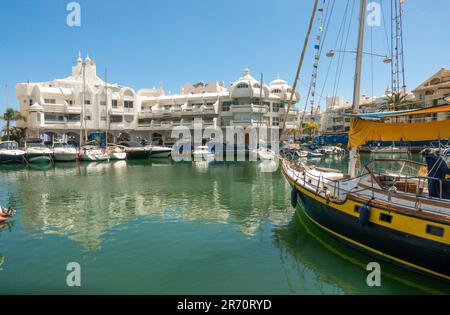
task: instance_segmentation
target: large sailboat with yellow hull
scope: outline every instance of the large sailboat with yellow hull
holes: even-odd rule
[[[344,243],[363,252],[406,268],[448,281],[450,280],[450,150],[443,151],[427,158],[427,164],[406,160],[380,159],[371,161],[358,171],[358,147],[370,140],[397,141],[406,141],[440,139],[450,139],[450,120],[427,122],[398,122],[392,117],[411,116],[426,113],[450,113],[450,105],[437,106],[424,109],[372,114],[358,114],[359,108],[363,39],[366,9],[366,0],[361,0],[358,41],[354,87],[353,110],[349,135],[350,160],[348,173],[307,164],[304,160],[290,160],[284,157],[280,160],[282,171],[292,188],[291,201],[293,206],[302,205],[301,209],[308,218],[323,231]]]

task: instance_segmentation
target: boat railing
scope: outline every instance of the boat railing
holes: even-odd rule
[[[371,186],[358,189],[346,189],[343,184],[350,181],[357,181],[362,178],[374,174],[364,173],[354,178],[341,180],[331,179],[327,179],[326,184],[322,172],[317,175],[310,172],[304,167],[300,170],[295,170],[292,166],[288,167],[293,171],[292,174],[295,182],[299,183],[303,182],[304,187],[308,184],[314,188],[317,194],[324,192],[324,187],[330,187],[333,191],[332,196],[340,200],[344,200],[348,194],[359,194],[368,191],[372,194],[372,199],[375,197],[374,180],[371,180]],[[420,187],[420,180],[425,186],[425,181],[433,180],[439,182],[439,198],[436,198],[419,194],[419,190],[414,194],[405,192],[416,199],[415,204],[415,209],[418,209],[422,200],[442,200],[443,192],[443,180],[438,178],[426,176],[412,176],[406,177],[405,175],[402,179],[419,181],[418,187]],[[396,203],[396,202],[392,200],[392,196],[393,190],[380,186],[384,190],[388,192],[388,198],[390,203],[400,206],[405,207],[405,204]],[[448,215],[448,213],[436,210],[426,210],[429,212]],[[309,181],[307,182],[307,177],[314,179],[316,183]]]

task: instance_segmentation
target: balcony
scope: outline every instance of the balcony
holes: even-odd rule
[[[111,108],[110,110],[110,114],[113,115],[122,115],[124,113],[124,109],[122,108]]]
[[[44,112],[53,113],[64,113],[66,112],[66,108],[65,104],[53,104],[49,105],[45,104],[43,106]]]
[[[244,105],[231,105],[230,107],[230,111],[235,112],[249,112],[262,113],[266,113],[269,111],[268,110],[267,106],[262,105],[246,104]]]
[[[65,108],[66,113],[80,114],[81,112],[81,106],[66,105]]]

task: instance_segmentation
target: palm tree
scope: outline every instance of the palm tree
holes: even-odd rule
[[[382,106],[381,107],[382,110],[390,110],[395,111],[401,109],[412,109],[416,107],[414,103],[409,100],[407,100],[407,96],[406,95],[399,92],[395,93],[390,94],[392,95],[386,95],[385,99],[386,103]]]
[[[308,130],[310,134],[310,135],[311,140],[313,136],[313,132],[317,130],[318,128],[318,124],[315,122],[308,122],[307,124],[306,122],[306,127],[304,129],[305,131]]]
[[[26,121],[26,117],[22,115],[19,111],[16,111],[12,108],[7,108],[5,112],[2,117],[2,119],[6,122],[6,126],[5,130],[6,132],[6,136],[7,140],[10,140],[10,133],[11,129],[10,126],[12,121],[18,121],[23,120],[21,121]]]

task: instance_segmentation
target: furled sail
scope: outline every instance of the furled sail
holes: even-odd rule
[[[418,141],[435,140],[439,139],[443,140],[450,139],[450,120],[425,122],[403,123],[386,123],[369,120],[365,120],[360,118],[351,118],[348,147],[350,148],[362,145],[369,141]]]

